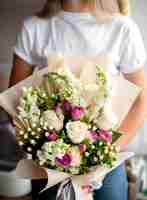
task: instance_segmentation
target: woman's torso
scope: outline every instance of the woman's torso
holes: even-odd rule
[[[98,23],[95,16],[87,13],[78,13],[64,12],[62,15],[54,17],[50,19],[45,19],[45,20],[37,18],[38,17],[29,18],[27,23],[31,30],[32,34],[32,38],[34,38],[32,49],[33,57],[36,62],[36,64],[42,67],[47,65],[48,56],[52,54],[74,55],[83,56],[101,56],[101,55],[105,56],[109,55],[113,61],[114,67],[115,68],[111,70],[115,70],[119,64],[120,54],[121,45],[124,38],[124,29],[122,21],[114,17],[106,23]],[[120,18],[120,16],[117,17]]]
[[[115,73],[119,70],[126,73],[134,72],[136,70],[143,64],[146,58],[145,50],[143,44],[141,36],[137,25],[128,17],[123,16],[119,15],[111,16],[105,21],[101,22],[97,20],[96,16],[89,13],[62,12],[60,15],[51,18],[41,19],[35,16],[29,18],[25,20],[23,29],[21,33],[18,37],[17,43],[14,52],[27,62],[36,66],[42,67],[47,66],[48,62],[48,57],[53,54],[60,54],[70,56],[78,56],[111,57],[111,65],[109,68],[110,71]]]

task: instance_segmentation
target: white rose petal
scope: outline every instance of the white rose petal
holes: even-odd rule
[[[76,121],[72,122],[68,122],[66,125],[67,132],[68,136],[71,140],[73,143],[78,144],[82,142],[86,137],[87,131],[88,131],[88,127],[87,124],[84,123],[79,121]]]
[[[53,111],[53,110],[49,110],[44,112],[42,117],[41,119],[45,124],[45,126],[46,124],[48,128],[52,127],[53,130],[53,128],[58,131],[62,129],[63,127],[63,122],[64,118],[63,114],[60,114],[60,116],[57,116],[56,112]]]

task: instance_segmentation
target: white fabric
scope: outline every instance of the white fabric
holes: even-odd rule
[[[25,20],[23,26],[22,31],[18,34],[17,43],[14,49],[15,53],[28,63],[42,67],[47,66],[47,60],[49,55],[59,53],[66,55],[86,55],[90,56],[105,55],[109,55],[113,59],[113,63],[112,72],[119,68],[121,72],[130,73],[134,72],[144,65],[146,58],[146,54],[141,35],[138,26],[128,17],[119,15],[113,16],[111,20],[107,22],[102,23],[98,23],[94,15],[87,13],[83,13],[63,12],[62,15],[51,18],[45,19],[40,19],[37,17],[30,17]]]

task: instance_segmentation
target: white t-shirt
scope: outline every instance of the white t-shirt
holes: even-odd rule
[[[27,18],[24,22],[23,27],[21,31],[18,35],[16,45],[14,49],[14,53],[16,54],[28,63],[37,66],[43,67],[47,65],[48,56],[52,54],[75,55],[86,56],[109,55],[113,61],[113,65],[112,70],[119,70],[125,73],[130,73],[134,72],[144,65],[146,58],[146,54],[141,35],[138,26],[133,22],[131,18],[124,16],[113,16],[109,22],[99,23],[94,15],[86,13],[63,12],[62,15],[46,19],[40,19],[35,16]]]

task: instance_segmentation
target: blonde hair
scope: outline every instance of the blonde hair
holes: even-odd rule
[[[124,15],[129,15],[130,13],[130,7],[129,0],[116,0],[118,1],[118,5],[121,13]]]
[[[64,0],[46,0],[46,2],[43,8],[37,15],[41,18],[51,17],[57,15],[62,9],[62,5]],[[111,1],[109,0],[110,1],[109,4],[111,8],[111,2],[114,4],[115,3],[118,8],[120,13],[124,15],[128,15],[129,13],[129,0],[113,0],[113,3],[112,0]],[[88,3],[95,2],[99,3],[99,4],[101,7],[101,9],[105,10],[105,5],[107,7],[108,5],[108,0],[79,0],[83,3]],[[107,11],[112,10],[108,8],[106,10]]]

